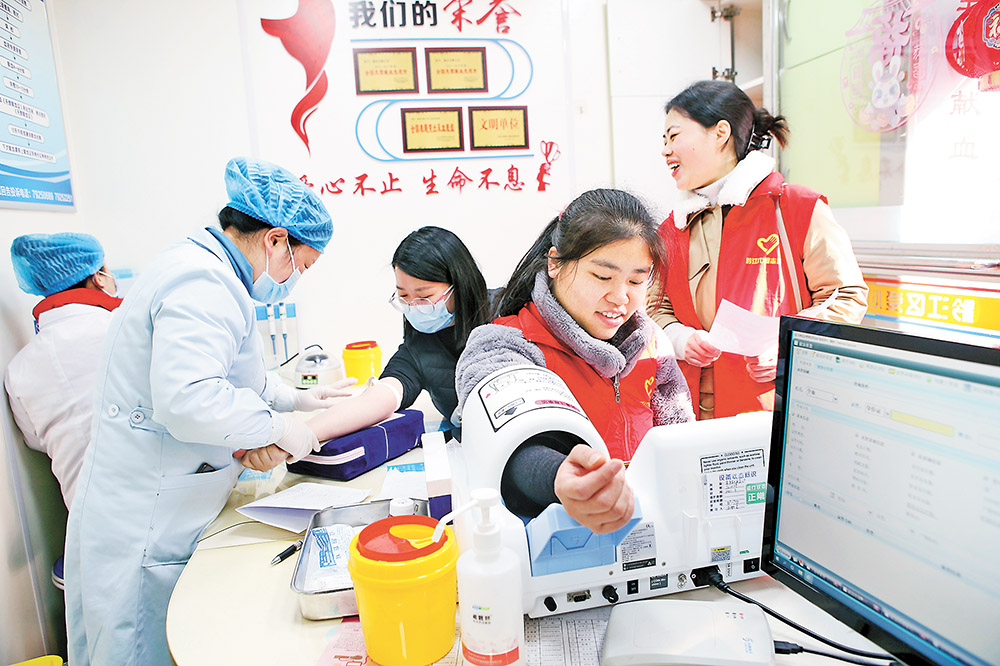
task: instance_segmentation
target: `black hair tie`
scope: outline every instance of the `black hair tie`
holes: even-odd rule
[[[770,133],[759,134],[753,131],[748,142],[747,151],[748,153],[752,151],[769,148],[771,144],[772,137]]]

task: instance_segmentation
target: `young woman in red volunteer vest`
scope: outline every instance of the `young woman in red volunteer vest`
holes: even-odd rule
[[[495,370],[512,365],[531,364],[551,369],[564,380],[608,446],[610,460],[581,443],[574,446],[540,437],[521,446],[508,461],[501,482],[501,494],[508,508],[521,517],[532,518],[553,502],[561,502],[571,516],[598,534],[620,528],[633,515],[633,495],[624,478],[624,467],[651,426],[694,420],[690,397],[668,341],[644,310],[648,287],[662,259],[662,244],[653,219],[637,198],[620,190],[600,189],[583,193],[550,222],[522,259],[505,288],[498,307],[498,319],[473,331],[455,370],[460,409],[477,383]]]
[[[867,289],[847,235],[836,222],[825,197],[805,187],[785,183],[772,158],[760,151],[774,138],[784,147],[789,130],[784,118],[755,107],[745,93],[729,81],[701,81],[690,86],[667,103],[662,153],[680,192],[671,214],[659,228],[666,245],[666,265],[649,301],[649,314],[667,333],[702,419],[773,409],[777,345],[755,358],[722,352],[706,338],[723,299],[759,315],[774,316],[797,313],[821,319],[859,323],[867,310]]]

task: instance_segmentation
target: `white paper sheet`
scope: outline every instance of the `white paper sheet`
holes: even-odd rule
[[[525,617],[525,650],[524,659],[526,666],[600,666],[604,638],[611,610],[610,606],[587,610],[535,619]]]
[[[399,498],[428,499],[426,475],[421,462],[419,471],[412,471],[406,468],[390,466],[387,470],[381,491],[375,499],[390,499]]]
[[[329,507],[343,506],[360,502],[370,494],[370,490],[338,487],[326,484],[303,482],[285,490],[235,509],[240,513],[255,520],[296,533],[303,532],[316,512]]]
[[[726,300],[722,300],[717,312],[713,325],[708,334],[709,341],[722,351],[753,357],[768,353],[773,353],[777,346],[778,338],[779,317],[768,317],[752,313]]]

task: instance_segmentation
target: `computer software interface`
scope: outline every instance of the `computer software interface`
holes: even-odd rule
[[[1000,664],[1000,367],[792,331],[784,413],[784,451],[774,556],[778,564],[912,646],[933,646],[935,662],[954,664]]]

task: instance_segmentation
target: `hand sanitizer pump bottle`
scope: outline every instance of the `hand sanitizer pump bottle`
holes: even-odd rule
[[[473,531],[473,547],[460,556],[457,563],[458,586],[463,664],[471,666],[524,665],[524,624],[523,620],[521,566],[519,557],[514,551],[503,545],[498,525],[491,520],[490,508],[499,504],[499,494],[496,489],[482,488],[471,492],[472,501],[457,511],[473,508],[481,512]]]

